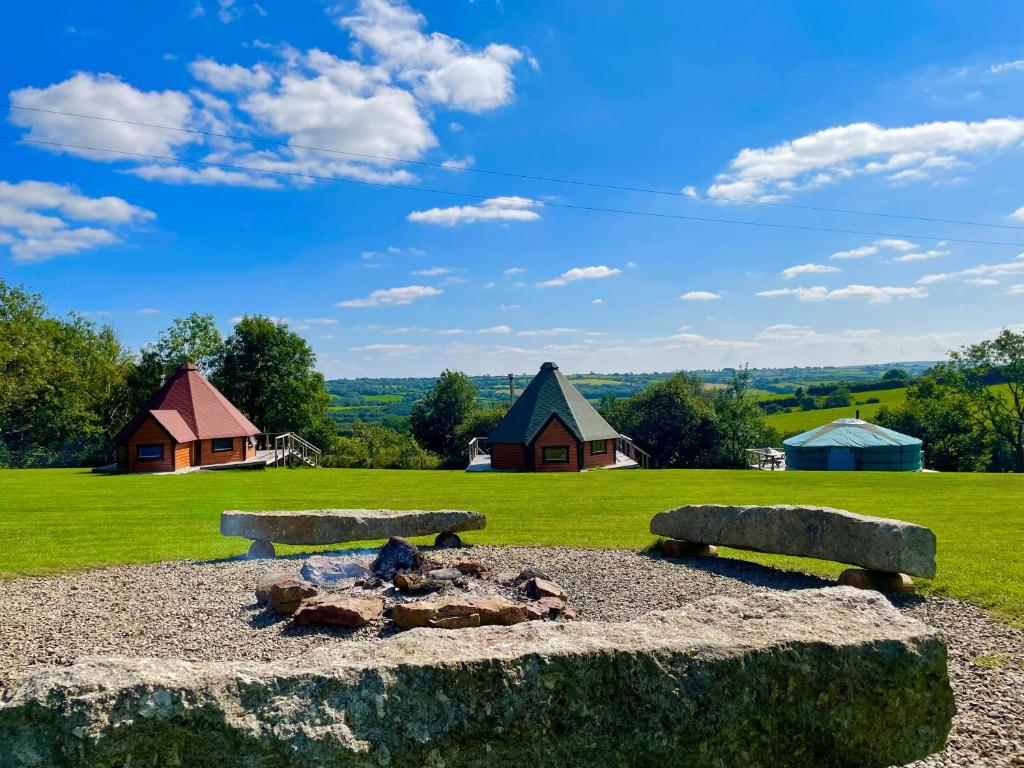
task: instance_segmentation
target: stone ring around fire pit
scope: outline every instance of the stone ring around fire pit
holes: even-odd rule
[[[254,540],[248,552],[250,558],[271,558],[275,556],[274,544],[322,545],[390,538],[394,536],[409,537],[437,534],[435,546],[447,548],[459,547],[463,543],[457,532],[484,529],[487,518],[481,513],[459,510],[322,509],[318,510],[251,512],[232,510],[221,512],[220,531],[224,536],[240,536]]]

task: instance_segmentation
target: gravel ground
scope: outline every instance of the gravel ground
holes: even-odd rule
[[[168,656],[196,660],[268,660],[292,656],[340,638],[367,639],[385,636],[394,630],[383,620],[354,632],[294,627],[288,621],[269,616],[254,603],[253,588],[264,574],[298,569],[302,559],[270,561],[175,562],[103,569],[54,577],[0,582],[0,693],[38,665],[67,664],[84,655]],[[769,589],[797,589],[827,586],[832,582],[728,559],[673,562],[638,552],[550,548],[474,547],[465,550],[436,550],[431,556],[444,564],[466,559],[482,562],[495,571],[517,571],[528,565],[543,571],[565,588],[581,620],[629,620],[650,610],[670,608],[714,595],[745,595]],[[938,598],[897,598],[899,609],[946,633],[950,647],[950,674],[959,710],[945,751],[913,766],[1024,766],[1024,633],[987,619],[982,611],[969,603]],[[368,563],[369,552],[350,555]]]

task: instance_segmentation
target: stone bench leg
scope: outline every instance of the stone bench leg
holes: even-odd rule
[[[438,548],[460,548],[464,545],[459,535],[453,532],[442,532],[435,537],[434,546]]]
[[[275,549],[273,543],[267,540],[254,540],[250,546],[247,555],[248,559],[274,559],[276,555]]]
[[[914,594],[916,589],[912,580],[907,574],[885,572],[855,568],[851,568],[842,572],[838,580],[838,584],[857,588],[889,593]]]
[[[718,551],[715,546],[682,540],[670,539],[661,543],[661,552],[664,557],[671,558],[696,557],[718,557]]]

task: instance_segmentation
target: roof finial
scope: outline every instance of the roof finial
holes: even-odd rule
[[[544,370],[558,370],[558,365],[553,362],[544,362],[539,369]]]

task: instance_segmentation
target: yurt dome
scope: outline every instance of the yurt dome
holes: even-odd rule
[[[920,471],[922,467],[922,440],[887,429],[856,418],[844,418],[784,440],[787,470],[850,470],[873,471]]]

